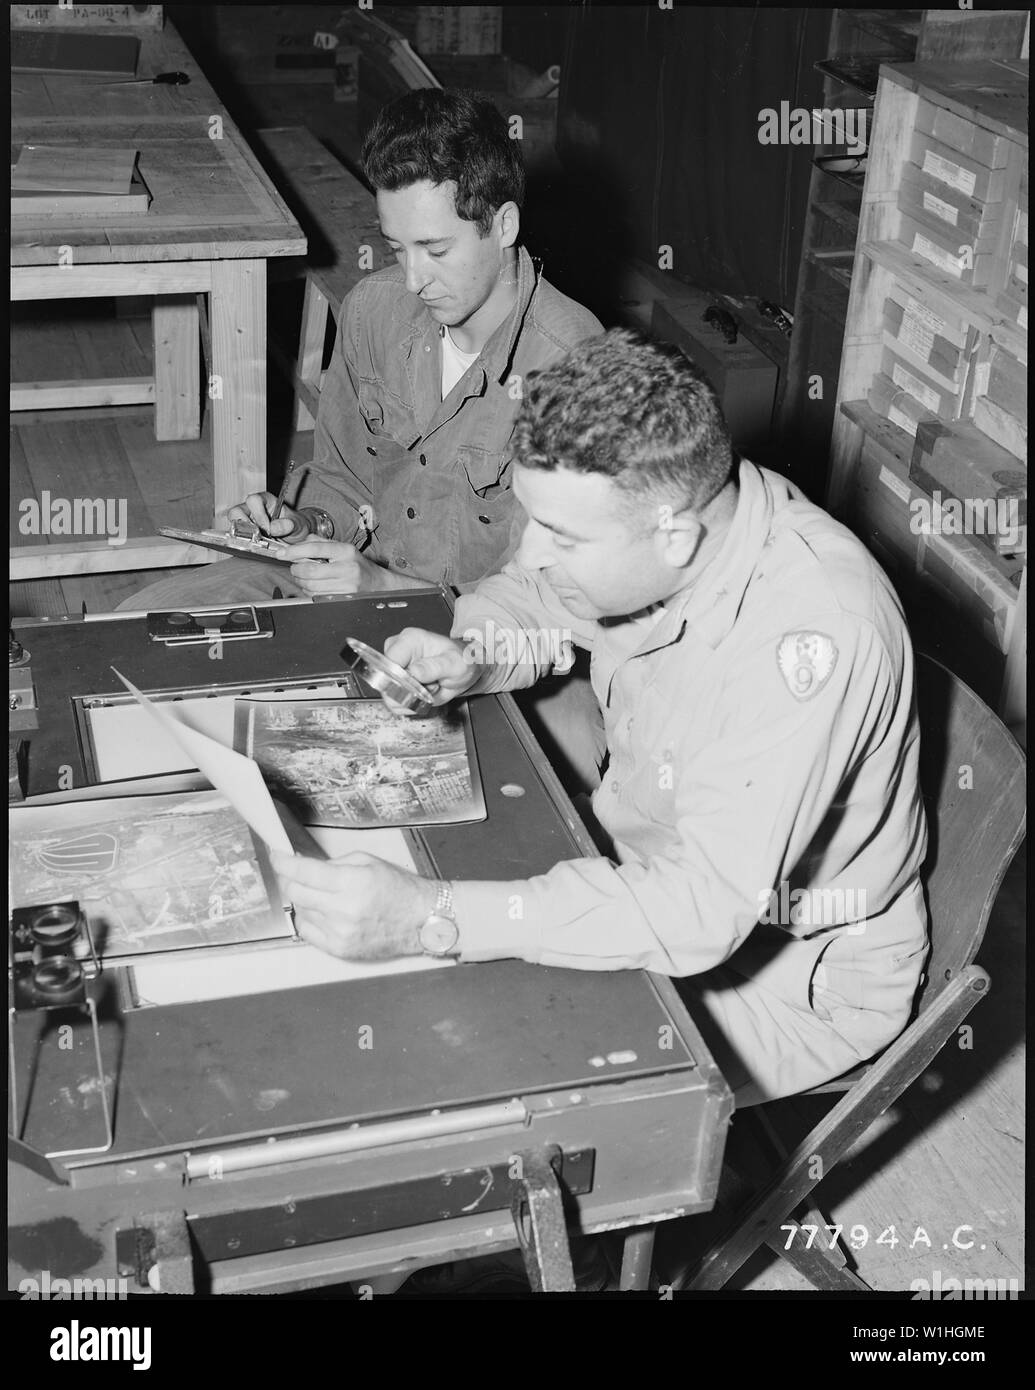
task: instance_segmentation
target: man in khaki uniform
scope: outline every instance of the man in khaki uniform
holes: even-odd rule
[[[592,684],[604,711],[609,759],[592,810],[614,848],[611,856],[563,862],[529,881],[432,883],[360,855],[332,864],[276,860],[306,937],[336,955],[365,957],[426,951],[476,961],[507,957],[583,969],[645,968],[676,976],[741,1104],[801,1091],[849,1069],[890,1043],[908,1020],[926,955],[926,916],[919,876],[927,841],[918,783],[912,652],[900,608],[886,578],[857,540],[781,477],[744,461],[734,468],[728,434],[711,387],[683,356],[619,330],[577,346],[566,360],[530,377],[518,425],[514,489],[528,519],[515,560],[458,601],[452,639],[410,628],[385,644],[387,653],[437,689],[436,700],[527,686],[545,672],[567,633],[592,655]]]

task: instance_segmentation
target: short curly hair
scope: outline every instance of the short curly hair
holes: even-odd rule
[[[437,186],[447,182],[455,183],[455,207],[459,219],[475,222],[482,237],[489,233],[496,210],[509,201],[521,206],[525,189],[525,175],[519,141],[510,138],[505,118],[491,101],[469,91],[438,89],[412,90],[383,107],[363,142],[362,161],[365,175],[375,190],[395,191],[426,180]]]
[[[522,467],[551,470],[562,467],[578,472],[602,474],[628,495],[645,499],[680,498],[681,504],[697,511],[719,493],[731,474],[733,459],[731,440],[716,392],[699,368],[677,349],[626,329],[613,329],[581,342],[565,358],[547,368],[527,374],[515,430],[515,454]]]

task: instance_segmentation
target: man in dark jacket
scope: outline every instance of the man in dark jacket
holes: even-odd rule
[[[365,140],[362,162],[376,195],[381,228],[399,264],[361,280],[342,304],[333,356],[320,396],[312,461],[291,504],[272,520],[275,498],[270,492],[252,494],[228,513],[297,548],[291,568],[239,558],[157,581],[121,606],[136,610],[270,598],[276,585],[285,596],[350,593],[442,582],[463,587],[498,569],[507,551],[514,511],[511,483],[511,436],[527,372],[554,363],[579,341],[603,330],[591,313],[552,287],[518,241],[524,175],[520,150],[495,106],[460,92],[432,89],[411,92],[384,108]]]

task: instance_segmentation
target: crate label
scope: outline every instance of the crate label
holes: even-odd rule
[[[882,465],[879,474],[879,481],[904,502],[909,503],[911,494],[909,485],[893,473],[886,465]],[[905,424],[904,429],[909,427]]]
[[[936,392],[896,362],[892,366],[892,379],[894,384],[905,390],[928,409],[937,413],[939,406],[939,398]]]
[[[898,426],[911,436],[915,438],[917,427],[917,423],[901,411],[895,405],[889,407],[888,417],[890,421]]]
[[[54,25],[64,27],[107,24],[121,27],[148,28],[160,28],[162,23],[162,6],[123,4],[104,5],[94,4],[49,3],[37,5],[11,5],[11,28]]]
[[[958,278],[962,277],[962,269],[959,258],[946,251],[932,242],[926,237],[915,233],[912,249],[914,253],[923,257]]]
[[[922,303],[910,297],[907,300],[898,337],[902,344],[926,359],[930,357],[936,335],[949,336],[948,325],[944,319]]]
[[[1027,246],[1028,242],[1028,212],[1018,207],[1015,219],[1013,238],[1015,242]]]
[[[969,196],[973,195],[976,185],[976,175],[930,150],[924,153],[923,171],[946,183]]]
[[[1018,326],[1025,330],[1027,329],[1027,306],[1022,306],[1019,311],[1017,320]]]
[[[1023,285],[1028,286],[1028,266],[1019,262],[1013,265],[1012,269],[1012,273]]]
[[[953,206],[925,191],[923,197],[923,206],[925,210],[930,212],[941,219],[949,222],[954,226],[958,225],[958,210]]]
[[[979,396],[987,396],[989,387],[991,366],[990,362],[986,361],[977,364],[974,377],[974,395]]]

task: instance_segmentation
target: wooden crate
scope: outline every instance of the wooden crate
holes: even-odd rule
[[[222,71],[235,82],[246,85],[315,83],[335,86],[337,65],[336,51],[342,38],[336,28],[341,12],[341,6],[315,5],[216,6],[215,28],[216,58]]]
[[[480,91],[490,97],[509,122],[520,119],[520,136],[526,168],[532,169],[553,159],[556,139],[558,103],[557,98],[521,96],[522,89],[538,75],[531,69],[502,54],[480,56],[432,56],[427,63],[443,87]]]
[[[946,663],[992,705],[1000,698],[1006,664],[1005,650],[1015,618],[1020,564],[994,555],[971,538],[924,533],[917,521],[917,506],[927,501],[925,492],[909,473],[914,442],[909,435],[863,406],[851,407],[853,422],[859,433],[857,461],[850,480],[843,517],[873,554],[891,580],[903,604],[916,645]]]
[[[1018,384],[1027,355],[1025,304],[1026,257],[1027,65],[977,61],[882,65],[860,220],[840,375],[828,499],[830,509],[857,528],[902,585],[918,643],[953,651],[958,672],[970,679],[977,668],[998,673],[994,695],[1007,722],[1023,723],[1025,633],[1023,559],[999,554],[986,535],[974,535],[904,533],[903,512],[917,499],[935,502],[921,484],[939,476],[921,456],[931,430],[980,431],[1013,453],[1026,438],[1026,400]],[[957,212],[960,245],[973,245],[972,274],[913,253],[911,206],[902,188],[917,187],[915,168],[945,185],[946,247],[953,238],[952,213]],[[953,497],[968,491],[975,519],[989,483],[976,458],[970,487],[955,476]],[[898,473],[888,460],[899,456]]]
[[[499,53],[501,45],[503,6],[437,6],[421,5],[418,9],[414,45],[421,55],[444,54],[485,55]]]

